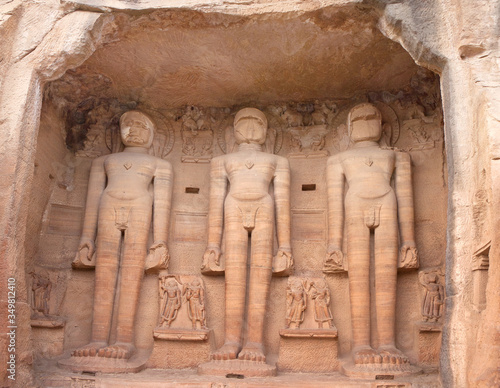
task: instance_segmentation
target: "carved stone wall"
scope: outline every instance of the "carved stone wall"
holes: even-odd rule
[[[290,159],[292,180],[291,193],[292,244],[297,274],[322,274],[327,239],[326,158],[350,147],[346,124],[347,111],[358,102],[370,101],[381,107],[384,126],[383,147],[404,150],[410,153],[412,159],[416,222],[416,238],[422,268],[444,265],[446,218],[446,163],[443,157],[442,113],[440,108],[438,78],[421,69],[412,77],[412,86],[406,90],[366,93],[348,100],[321,100],[263,105],[254,104],[266,113],[270,128],[266,148]],[[187,107],[156,109],[153,116],[171,144],[160,155],[171,162],[175,173],[169,242],[170,255],[169,272],[197,275],[206,244],[210,163],[186,159],[184,132],[186,128],[185,111],[194,112],[212,125],[211,141],[207,142],[206,155],[217,156],[235,147],[232,132],[232,120],[239,107]],[[88,176],[91,160],[97,156],[112,152],[107,136],[116,124],[113,118],[117,113],[112,106],[121,106],[124,111],[130,104],[104,104],[111,112],[98,105],[86,113],[95,122],[82,138],[72,124],[60,128],[62,138],[67,139],[69,149],[76,149],[70,178],[58,178],[72,181],[71,191],[55,184],[53,197],[59,192],[72,194],[65,208],[53,199],[48,203],[38,251],[38,262],[65,263],[66,270],[72,273],[63,307],[69,325],[64,337],[67,350],[87,342],[91,316],[81,310],[73,311],[75,297],[85,306],[92,305],[93,287],[93,272],[70,271],[68,258],[76,251],[79,240],[70,226],[58,230],[59,214],[71,218],[75,226],[82,222],[83,213],[78,210],[85,206],[86,186],[84,177]],[[397,344],[417,363],[417,349],[412,330],[414,323],[420,320],[421,301],[413,296],[420,293],[417,272],[400,273],[398,283]],[[347,273],[327,274],[326,279],[331,290],[332,310],[339,333],[339,355],[346,355],[350,350],[350,330]],[[150,331],[156,326],[157,285],[153,275],[147,275],[141,293],[136,331],[138,347],[148,349],[154,345]],[[276,359],[279,352],[279,337],[271,334],[281,328],[285,308],[284,293],[286,281],[276,278],[272,282],[265,338],[268,357]],[[222,278],[206,277],[205,281],[207,304],[211,307],[207,314],[213,328],[216,346],[222,345],[224,321],[224,285]],[[311,149],[311,132],[303,122],[321,127],[318,149]],[[62,80],[51,83],[45,96],[57,96]],[[134,108],[152,112],[148,106],[135,104]],[[67,135],[73,131],[72,139],[81,138],[79,143],[72,142]],[[42,120],[42,130],[51,124]],[[302,149],[297,148],[296,143],[303,140]],[[70,329],[77,320],[79,329]],[[69,102],[62,110],[72,109]],[[51,100],[46,97],[47,107]]]
[[[167,8],[160,1],[129,2],[114,0],[39,3],[14,0],[1,5],[0,30],[5,37],[0,44],[5,57],[0,63],[1,154],[0,215],[2,293],[0,308],[7,309],[5,280],[14,275],[18,283],[18,382],[30,386],[33,357],[60,352],[60,348],[42,349],[49,340],[61,343],[61,336],[30,328],[30,272],[42,269],[58,275],[64,296],[56,313],[68,319],[64,330],[65,350],[83,343],[90,332],[93,272],[70,271],[70,262],[78,243],[78,222],[84,203],[90,163],[95,156],[116,150],[112,128],[121,112],[139,107],[156,113],[163,128],[152,152],[172,162],[176,173],[170,234],[171,273],[196,274],[204,247],[202,232],[186,233],[179,225],[194,225],[194,230],[202,231],[208,206],[208,159],[222,153],[220,129],[229,125],[231,116],[241,105],[263,108],[271,122],[281,123],[282,147],[276,152],[289,158],[292,169],[292,237],[298,275],[320,276],[325,248],[321,243],[322,234],[319,230],[326,207],[324,159],[349,146],[342,127],[348,107],[363,101],[374,102],[386,116],[385,146],[408,150],[413,162],[417,243],[421,258],[421,269],[445,268],[446,298],[440,368],[442,381],[448,385],[492,386],[498,383],[498,264],[497,221],[500,202],[498,196],[498,78],[497,48],[498,2],[482,0],[471,4],[462,1],[410,2],[377,1],[367,5],[356,2],[305,3],[301,2],[202,3],[180,11]],[[399,345],[416,361],[420,346],[405,326],[419,319],[421,289],[415,272],[399,273],[397,327]],[[332,310],[339,333],[339,354],[349,351],[347,273],[340,271],[326,275],[332,295]],[[148,274],[143,282],[137,327],[137,343],[146,348],[153,347],[152,333],[157,317],[150,304],[157,305],[157,278]],[[273,279],[271,291],[269,306],[270,315],[265,340],[271,358],[278,355],[278,317],[284,317],[286,279]],[[212,318],[218,342],[221,336],[223,279],[212,277],[205,279]],[[160,53],[167,67],[143,67],[149,52]],[[148,30],[170,33],[168,49],[162,50]],[[440,74],[440,87],[426,88],[437,81],[417,68],[413,61]],[[491,240],[488,269],[476,265]],[[233,36],[242,46],[218,46]],[[477,290],[489,303],[471,303]],[[209,52],[220,60],[203,62]],[[0,345],[6,345],[9,339],[3,330]],[[192,105],[202,114],[186,114]],[[244,66],[235,58],[251,58]],[[214,131],[209,153],[207,138]],[[434,339],[418,342],[426,345],[436,343]],[[169,6],[185,6],[186,2],[178,1]],[[279,31],[279,40],[268,39]],[[335,48],[325,42],[340,42]],[[353,70],[348,64],[362,64]],[[164,75],[159,86],[154,81]],[[9,382],[2,370],[2,381]],[[60,79],[46,88],[47,82]],[[214,39],[201,41],[203,35]]]

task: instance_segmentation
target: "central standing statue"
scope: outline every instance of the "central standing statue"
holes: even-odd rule
[[[204,264],[214,260],[218,262],[221,255],[221,242],[223,227],[225,232],[225,344],[211,355],[212,359],[219,360],[236,359],[264,362],[263,334],[267,300],[272,276],[274,229],[277,225],[278,252],[276,259],[292,264],[290,237],[290,170],[288,160],[279,156],[263,152],[262,147],[266,139],[267,120],[263,112],[253,108],[244,108],[236,114],[234,122],[234,134],[238,148],[237,152],[217,157],[212,160],[209,217],[208,244],[204,257]],[[242,348],[243,326],[245,322],[246,341]],[[274,187],[274,198],[270,193],[271,183]],[[247,265],[250,271],[247,285]],[[251,235],[250,258],[248,247]],[[245,309],[248,313],[245,320]]]
[[[408,358],[395,347],[395,319],[398,254],[406,261],[417,262],[417,252],[414,240],[414,214],[410,162],[409,154],[379,148],[378,142],[381,136],[381,113],[375,106],[365,103],[356,106],[349,112],[348,125],[351,139],[354,143],[353,148],[330,157],[327,164],[328,203],[329,211],[329,237],[326,261],[342,262],[342,246],[344,218],[347,231],[347,252],[352,328],[352,346],[354,364],[408,364]],[[370,285],[370,274],[371,238],[373,238],[374,276],[374,290]],[[371,310],[375,314],[377,338],[371,339]],[[374,305],[370,310],[371,291],[375,292]],[[378,344],[378,351],[372,348],[373,343]],[[345,181],[349,184],[344,197]],[[402,242],[399,250],[399,234]]]

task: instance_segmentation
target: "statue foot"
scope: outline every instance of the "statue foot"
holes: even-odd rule
[[[393,346],[382,346],[378,348],[379,354],[382,359],[380,363],[387,364],[396,364],[394,365],[403,364],[409,364],[409,359],[399,350]]]
[[[98,353],[99,357],[111,358],[122,359],[128,359],[134,354],[136,349],[135,346],[129,343],[123,343],[117,342],[117,343],[100,349]]]
[[[379,356],[377,352],[369,346],[365,346],[367,347],[362,347],[354,350],[353,353],[353,357],[355,365],[356,364],[369,364],[377,362],[377,356]]]
[[[236,359],[236,356],[240,348],[239,344],[238,343],[234,343],[226,342],[224,345],[210,355],[211,359],[216,360],[225,360]]]
[[[238,359],[243,360],[262,362],[265,362],[266,358],[264,354],[262,344],[256,343],[247,343],[241,351],[238,356]]]
[[[99,350],[107,346],[107,342],[92,342],[75,350],[71,353],[72,356],[79,357],[92,357],[96,356]]]

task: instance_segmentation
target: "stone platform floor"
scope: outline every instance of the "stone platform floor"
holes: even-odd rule
[[[277,377],[257,378],[238,378],[238,376],[223,377],[213,376],[197,376],[196,370],[188,369],[181,370],[147,369],[140,372],[131,374],[75,373],[60,369],[55,362],[48,361],[35,365],[36,386],[45,388],[54,387],[89,388],[137,388],[141,387],[162,388],[261,388],[271,387],[286,388],[378,388],[441,388],[437,372],[428,372],[413,376],[397,378],[393,380],[369,380],[351,379],[337,372],[333,373],[278,373]]]

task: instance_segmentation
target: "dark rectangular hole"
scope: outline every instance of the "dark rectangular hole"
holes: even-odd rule
[[[82,371],[81,373],[82,375],[95,376],[96,374],[96,372],[90,371]]]
[[[185,193],[198,194],[200,189],[196,187],[186,187],[185,189]]]
[[[230,374],[226,374],[226,378],[230,378],[243,379],[244,377],[245,376],[241,374],[229,373]]]
[[[302,191],[315,191],[316,189],[316,184],[303,184],[302,187]]]
[[[394,380],[394,375],[376,375],[375,378],[377,380]]]

